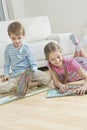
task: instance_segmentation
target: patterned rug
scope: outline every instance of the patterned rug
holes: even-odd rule
[[[45,86],[36,86],[38,87],[35,86],[30,88],[29,88],[26,95],[20,98],[14,95],[16,94],[12,93],[4,94],[0,95],[0,105],[1,105],[11,102],[15,100],[19,100],[24,98],[38,94],[45,91],[49,90],[49,87]],[[68,83],[66,84],[67,86],[76,85],[80,85],[84,84],[84,80],[80,80],[80,81]]]

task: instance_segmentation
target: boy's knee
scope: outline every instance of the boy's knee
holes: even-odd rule
[[[46,74],[45,78],[42,79],[42,84],[45,85],[49,85],[49,84],[51,81],[51,75],[50,74]]]
[[[44,85],[48,85],[49,84],[51,80],[51,76],[50,73],[41,71],[38,71],[34,73],[34,79],[32,80],[37,81],[38,81],[42,84]]]
[[[49,85],[49,84],[51,81],[51,75],[50,74],[45,72],[41,78],[40,83],[41,81],[41,84],[45,85]]]
[[[14,84],[13,83],[5,82],[0,82],[0,93],[6,93],[13,92],[15,90],[13,89],[14,87],[13,88]]]

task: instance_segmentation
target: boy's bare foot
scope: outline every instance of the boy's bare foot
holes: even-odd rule
[[[14,87],[9,91],[12,92],[16,92],[16,87]]]

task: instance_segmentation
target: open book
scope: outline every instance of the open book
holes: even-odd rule
[[[0,105],[8,103],[13,101],[16,100],[22,99],[28,97],[41,93],[48,90],[48,89],[50,89],[45,86],[34,86],[36,87],[32,87],[28,89],[26,95],[22,97],[19,97],[14,94],[15,93],[9,94],[11,93],[5,94],[0,95]]]
[[[68,85],[69,89],[68,91],[64,93],[60,93],[58,89],[57,88],[49,89],[47,92],[46,98],[47,96],[47,98],[60,97],[74,95],[78,95],[75,93],[76,92],[71,90],[78,88],[78,86],[76,86],[72,85],[74,86],[69,86]]]

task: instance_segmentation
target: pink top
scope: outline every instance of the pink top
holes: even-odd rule
[[[86,71],[87,69],[87,58],[78,57],[76,58],[72,59],[74,58],[64,58],[64,64],[66,68],[68,76],[68,80],[69,82],[72,81],[76,81],[81,79],[81,77],[77,74],[79,73],[77,73],[81,65]],[[64,69],[60,69],[56,66],[53,65],[49,63],[48,66],[49,68],[50,66],[52,70],[53,69],[58,75],[59,76],[63,79],[64,75],[63,77],[64,73]]]

